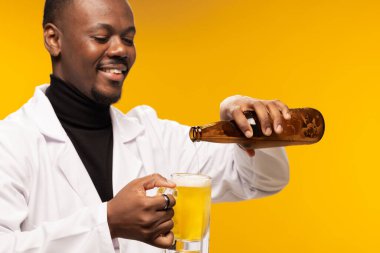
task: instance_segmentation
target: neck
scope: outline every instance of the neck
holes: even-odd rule
[[[108,127],[111,125],[110,109],[110,105],[105,105],[98,103],[87,97],[77,89],[55,76],[51,74],[51,84],[47,90],[46,95],[50,101],[58,117],[62,124],[66,124],[77,128],[94,129],[100,129]]]

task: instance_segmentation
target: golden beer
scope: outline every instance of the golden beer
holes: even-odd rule
[[[211,199],[211,179],[206,176],[195,174],[183,174],[180,173],[172,175],[172,179],[177,185],[175,193],[176,203],[174,207],[174,215],[173,219],[174,223],[173,233],[177,241],[201,241],[204,236],[208,231],[210,219]]]

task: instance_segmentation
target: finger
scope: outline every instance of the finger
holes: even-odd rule
[[[287,105],[286,105],[282,102],[278,100],[274,101],[280,110],[282,114],[285,119],[289,120],[291,117],[290,111]]]
[[[146,191],[147,190],[152,189],[156,187],[164,187],[173,188],[176,186],[174,182],[172,182],[159,174],[153,174],[142,178],[142,185]]]
[[[229,97],[225,99],[224,99],[220,105],[220,119],[223,120],[230,120],[232,117],[232,111],[239,108],[240,106],[234,101],[238,101],[241,100],[241,96],[240,95],[236,95],[234,96]],[[237,105],[234,105],[235,104]]]
[[[152,222],[148,223],[146,227],[150,228],[150,229],[155,231],[161,224],[166,222],[172,220],[174,216],[174,208],[173,210],[172,208],[165,211],[161,210],[162,211],[155,211],[155,213],[151,215],[151,218]]]
[[[166,211],[162,210],[156,212],[157,216],[157,219],[161,221],[162,222],[158,222],[159,224],[168,220],[172,219],[174,215],[174,209],[172,208],[168,209]]]
[[[162,248],[168,248],[172,246],[174,242],[174,236],[173,232],[168,232],[170,233],[160,235],[153,240],[152,244],[157,247]]]
[[[267,108],[261,101],[253,101],[252,100],[251,105],[254,109],[257,115],[260,122],[262,133],[263,131],[263,134],[268,136],[272,134],[271,123],[271,121],[268,113]]]
[[[174,215],[174,211],[172,208],[165,211],[157,211],[155,214],[155,220],[156,220],[154,224],[151,226],[155,228],[160,226],[160,224],[164,223],[173,219]]]
[[[252,128],[249,123],[246,117],[240,107],[239,108],[232,111],[232,118],[236,123],[241,131],[244,133],[247,138],[251,138],[253,136],[253,132]]]
[[[273,127],[274,131],[278,134],[282,133],[283,129],[282,122],[283,117],[276,103],[272,102],[267,103],[267,107],[272,118],[273,122]]]
[[[227,110],[226,111],[226,117],[220,118],[223,120],[228,120],[233,118],[233,115],[234,111],[238,111],[241,110],[241,106],[239,105],[233,104],[235,105],[231,105],[227,107],[229,109]]]
[[[154,230],[154,237],[158,237],[159,236],[168,234],[173,228],[174,226],[174,222],[171,218],[170,220],[168,220],[159,224],[158,225]]]
[[[164,209],[166,206],[167,202],[163,195],[159,195],[151,197],[150,198],[152,202],[152,206],[156,209],[154,210],[164,210]],[[167,208],[168,209],[173,208],[176,203],[176,201],[173,195],[169,194],[165,195],[168,197],[169,201]]]
[[[173,229],[174,225],[174,221],[171,219],[169,220],[168,220],[164,222],[163,222],[157,226],[155,230],[156,230],[157,236],[162,235],[164,235],[168,233]]]

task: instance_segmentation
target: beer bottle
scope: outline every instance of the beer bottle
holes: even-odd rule
[[[256,149],[265,148],[285,146],[311,144],[318,142],[322,137],[324,133],[325,125],[322,114],[318,110],[311,108],[299,108],[295,109],[290,109],[291,118],[288,120],[284,119],[282,124],[283,130],[282,134],[278,134],[273,131],[271,135],[267,136],[263,134],[257,115],[254,111],[245,111],[244,114],[247,118],[253,130],[253,137],[249,138],[248,139],[233,120],[227,121],[221,121],[202,126],[197,126],[191,127],[189,134],[190,138],[193,142],[203,141],[221,143],[237,143],[243,145],[249,145]]]

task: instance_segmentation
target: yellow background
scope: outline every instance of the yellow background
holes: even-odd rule
[[[278,253],[283,252],[380,252],[379,155],[379,125],[380,37],[380,0],[266,0],[132,0],[138,31],[136,42],[138,53],[137,61],[125,85],[123,100],[116,106],[125,111],[138,104],[148,104],[154,107],[162,118],[170,118],[189,125],[200,124],[218,120],[218,105],[228,95],[241,94],[270,99],[275,98],[283,100],[291,107],[316,107],[324,114],[327,126],[324,138],[318,145],[287,148],[291,169],[291,181],[286,189],[272,197],[245,202],[212,205],[211,253],[240,252]],[[1,0],[0,5],[0,46],[1,100],[0,119],[14,111],[31,97],[36,85],[49,81],[50,65],[48,55],[43,48],[41,27],[43,0],[29,0],[7,1]]]

